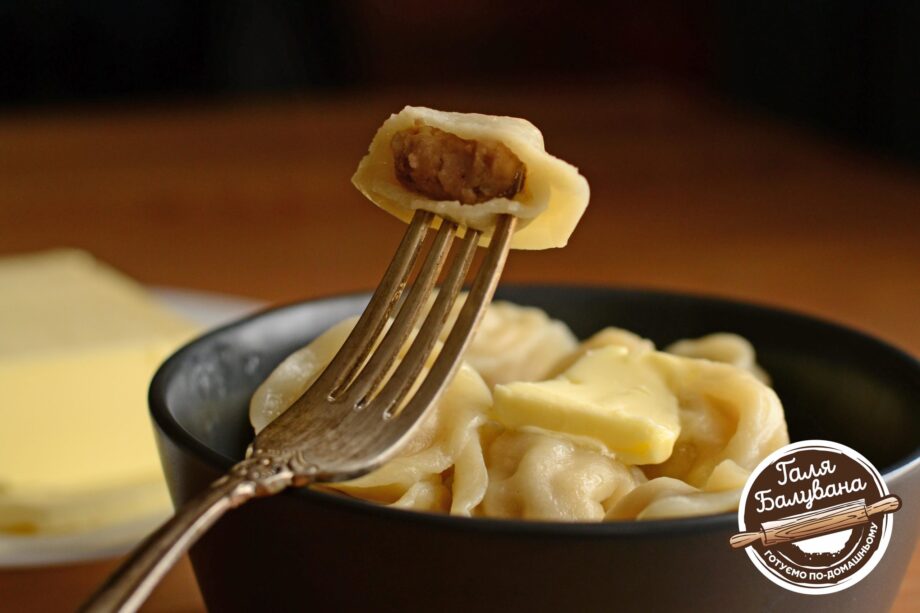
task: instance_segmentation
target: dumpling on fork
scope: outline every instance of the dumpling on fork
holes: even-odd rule
[[[542,133],[525,119],[469,113],[444,112],[422,107],[407,107],[388,118],[378,130],[352,179],[355,186],[375,204],[404,221],[409,221],[416,210],[427,210],[464,226],[483,231],[483,242],[488,242],[497,215],[508,214],[518,217],[517,228],[511,242],[511,248],[534,250],[565,246],[587,205],[590,193],[587,181],[574,166],[545,152]]]

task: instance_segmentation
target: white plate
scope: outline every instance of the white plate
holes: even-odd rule
[[[113,557],[126,553],[164,520],[166,516],[158,515],[89,532],[70,535],[36,536],[20,536],[0,535],[0,567],[27,567],[99,560]],[[258,301],[217,294],[168,288],[151,288],[154,296],[176,312],[206,329],[216,327],[252,313],[266,305]]]

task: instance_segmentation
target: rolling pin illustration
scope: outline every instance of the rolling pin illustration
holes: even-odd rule
[[[759,541],[767,546],[806,539],[836,532],[867,523],[873,515],[896,512],[901,506],[901,500],[894,495],[885,497],[874,503],[867,506],[863,499],[840,504],[823,509],[803,513],[772,521],[763,522],[759,531],[738,533],[731,537],[730,542],[733,548],[744,548]]]

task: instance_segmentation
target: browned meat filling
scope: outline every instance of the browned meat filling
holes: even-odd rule
[[[526,175],[526,166],[507,146],[498,142],[484,142],[463,139],[452,134],[416,121],[414,126],[396,133],[391,140],[391,149],[394,157],[396,177],[404,187],[434,200],[455,200],[465,204],[476,204],[500,197],[511,198],[523,188]]]

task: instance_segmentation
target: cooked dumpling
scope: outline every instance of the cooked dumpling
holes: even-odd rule
[[[578,348],[578,340],[565,323],[551,318],[542,309],[517,305],[506,301],[497,301],[488,306],[475,336],[464,354],[464,360],[477,370],[489,386],[516,381],[537,381],[548,378],[560,361],[565,359]],[[458,316],[463,301],[458,300],[451,315],[452,319]],[[444,330],[449,330],[453,324],[449,324]],[[441,340],[446,340],[446,331]]]
[[[546,378],[551,378],[557,376],[569,368],[577,361],[591,351],[610,346],[624,347],[630,354],[638,356],[654,350],[655,346],[653,342],[627,330],[614,327],[607,327],[593,335],[578,345],[570,352],[556,363],[552,370],[548,372]]]
[[[715,333],[696,339],[687,339],[676,342],[666,348],[667,352],[687,357],[705,359],[729,364],[748,371],[764,383],[770,385],[770,378],[757,362],[754,348],[748,340],[736,334],[728,333]]]
[[[774,392],[752,375],[753,351],[743,338],[724,335],[682,342],[671,349],[707,359],[657,352],[651,342],[623,329],[607,328],[579,345],[565,324],[551,319],[542,310],[506,303],[493,303],[453,382],[399,455],[377,470],[352,481],[321,486],[325,489],[399,508],[473,516],[570,521],[588,521],[665,518],[727,512],[737,508],[740,492],[752,469],[770,453],[789,441],[782,407]],[[297,399],[333,357],[356,321],[352,318],[341,322],[281,363],[252,397],[250,418],[257,431]]]
[[[356,323],[358,317],[350,317],[331,327],[309,344],[290,355],[282,362],[256,390],[251,398],[249,415],[251,424],[258,433],[294,403],[313,383],[341,346]]]
[[[486,414],[491,400],[487,387],[474,370],[463,365],[439,403],[425,418],[421,432],[414,436],[407,449],[377,470],[354,480],[327,485],[332,489],[357,497],[395,506],[417,510],[439,511],[469,516],[485,495],[488,479],[482,448],[482,428],[487,422]],[[449,471],[451,479],[444,479]]]
[[[607,519],[633,518],[646,519],[677,517],[728,512],[737,508],[741,490],[751,472],[764,457],[789,442],[783,409],[775,393],[751,374],[737,367],[708,360],[684,358],[657,353],[660,371],[665,374],[680,402],[679,414],[681,430],[673,452],[665,463],[642,467],[650,480],[632,491],[608,512]]]
[[[331,489],[376,502],[409,509],[448,512],[467,516],[484,496],[488,480],[481,447],[480,432],[491,404],[491,395],[488,388],[476,371],[464,363],[436,406],[426,414],[422,423],[400,454],[377,470],[352,481],[324,485],[323,489]],[[250,403],[250,420],[257,433],[285,410],[313,383],[341,347],[358,319],[353,316],[337,324],[309,344],[283,360],[255,392]],[[452,474],[450,481],[442,478],[449,470]]]
[[[680,480],[666,477],[660,477],[645,482],[633,489],[611,506],[605,517],[606,520],[639,519],[663,519],[715,514],[733,511],[738,507],[741,491],[740,487],[726,490],[706,491],[695,488]]]
[[[463,225],[483,231],[483,243],[487,242],[498,215],[511,214],[519,219],[510,247],[520,249],[543,249],[564,246],[586,208],[589,198],[588,183],[575,167],[547,153],[539,130],[528,121],[517,118],[467,113],[444,112],[422,107],[407,107],[383,122],[352,179],[356,187],[377,205],[404,221],[409,221],[417,209],[428,210]]]
[[[507,430],[490,445],[487,457],[489,476],[488,488],[481,509],[481,514],[490,517],[566,521],[601,521],[606,514],[605,505],[613,504],[646,479],[639,470],[631,468],[596,449],[585,447],[569,439],[540,432]]]

